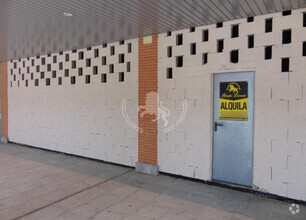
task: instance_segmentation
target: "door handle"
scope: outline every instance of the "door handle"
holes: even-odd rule
[[[215,122],[214,126],[214,130],[217,131],[217,127],[219,126],[222,127],[223,125],[223,124]]]

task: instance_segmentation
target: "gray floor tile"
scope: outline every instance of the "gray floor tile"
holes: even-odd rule
[[[164,175],[154,176],[135,172],[133,168],[118,166],[101,162],[53,152],[11,144],[6,145],[0,144],[0,152],[17,156],[68,170],[97,177],[104,179],[110,179],[121,184],[132,186],[148,191],[166,195],[176,199],[179,199],[212,208],[256,219],[302,219],[306,220],[305,211],[305,206],[300,205],[300,214],[292,215],[289,211],[289,207],[290,203],[269,199],[246,193],[192,181]]]

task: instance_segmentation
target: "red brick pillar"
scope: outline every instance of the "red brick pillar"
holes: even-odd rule
[[[157,104],[158,81],[157,77],[158,65],[158,35],[155,35],[147,37],[139,38],[139,94],[138,101],[139,105],[138,120],[139,129],[138,138],[138,163],[136,163],[136,171],[157,175],[158,174],[157,157],[157,133],[158,131],[156,118],[158,113]]]
[[[1,142],[7,143],[8,141],[8,105],[7,86],[7,63],[5,62],[1,62],[0,66],[1,78]]]

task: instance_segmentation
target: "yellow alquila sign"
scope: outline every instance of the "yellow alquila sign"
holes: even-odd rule
[[[240,81],[242,82],[221,82],[220,85],[220,119],[223,120],[248,120],[248,82],[244,81]]]

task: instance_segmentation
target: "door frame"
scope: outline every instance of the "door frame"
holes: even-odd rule
[[[211,138],[211,151],[210,156],[211,160],[210,162],[211,166],[210,173],[210,180],[213,182],[221,183],[225,185],[232,185],[241,187],[246,188],[254,188],[254,171],[255,157],[254,153],[255,139],[255,102],[256,98],[255,94],[256,88],[256,80],[255,82],[256,76],[256,71],[252,69],[245,69],[247,70],[227,71],[216,71],[212,73],[211,74],[211,85],[212,85],[210,89],[211,93],[211,114],[210,118],[211,118],[210,124]],[[214,76],[220,74],[226,74],[241,73],[245,73],[247,72],[253,72],[254,75],[253,80],[253,124],[252,151],[253,151],[252,156],[253,163],[252,168],[252,186],[246,186],[233,183],[229,183],[216,180],[213,179],[213,157],[214,137],[214,108],[215,104],[214,97]]]

